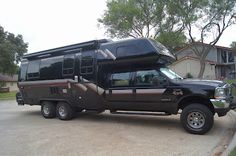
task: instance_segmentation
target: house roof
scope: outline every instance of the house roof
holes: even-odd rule
[[[181,49],[180,49],[175,53],[179,53],[188,48],[192,46],[193,45],[199,45],[210,46],[212,45],[200,42],[194,42],[192,43],[187,45]],[[214,45],[213,47],[217,48],[218,49],[224,49],[229,51],[233,51],[232,48],[222,46]]]
[[[13,76],[2,74],[0,72],[0,81],[9,82],[17,82],[18,76],[16,75],[11,75]]]

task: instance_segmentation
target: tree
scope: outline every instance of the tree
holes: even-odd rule
[[[202,78],[205,70],[205,59],[211,49],[218,41],[226,29],[235,23],[236,18],[235,9],[236,0],[161,0],[112,0],[107,2],[107,7],[108,9],[98,21],[104,25],[107,30],[107,33],[112,37],[116,37],[120,38],[127,37],[150,37],[160,41],[171,49],[182,43],[178,43],[177,41],[185,42],[184,36],[187,35],[189,41],[193,43],[195,42],[208,43],[210,46],[203,46],[200,48],[196,46],[193,46],[192,51],[199,57],[200,67],[200,71],[197,77]]]
[[[187,34],[191,42],[193,43],[197,41],[202,43],[202,45],[208,41],[209,46],[203,46],[199,47],[195,46],[192,47],[193,52],[199,57],[200,63],[200,71],[198,75],[199,78],[202,78],[205,70],[205,59],[209,52],[219,40],[225,30],[230,26],[235,23],[235,17],[236,13],[235,10],[235,6],[236,0],[180,0],[172,1],[170,0],[170,5],[175,6],[174,12],[176,12],[184,25]],[[169,7],[172,8],[174,7]],[[195,45],[197,44],[192,44]]]
[[[185,36],[183,32],[184,25],[180,21],[179,17],[174,14],[176,13],[172,11],[173,9],[168,6],[168,2],[165,0],[112,0],[107,2],[107,9],[102,17],[103,18],[98,19],[98,22],[103,24],[107,30],[106,32],[109,36],[118,38],[131,37],[135,38],[140,37],[153,38],[161,41],[165,45],[171,49],[180,44],[186,41]],[[178,39],[178,42],[173,42],[173,38],[171,38],[172,34],[174,38]]]
[[[23,41],[23,39],[22,35],[15,35],[6,31],[4,31],[3,27],[0,26],[0,73],[12,74],[16,73],[17,69],[17,64],[19,60],[20,59],[18,58],[28,51],[27,50],[28,44]]]
[[[154,39],[158,41],[167,47],[169,50],[174,51],[178,48],[184,47],[185,43],[186,43],[187,39],[183,32],[175,32],[172,31],[168,32],[162,32]]]

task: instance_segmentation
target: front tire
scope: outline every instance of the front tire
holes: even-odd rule
[[[212,128],[214,121],[213,113],[211,111],[207,106],[200,104],[190,104],[184,108],[181,114],[181,122],[185,130],[190,133],[195,134],[204,134],[206,133]]]
[[[72,107],[67,103],[63,102],[59,102],[57,105],[56,112],[59,119],[64,120],[69,120],[73,118],[74,117],[74,113],[75,113]]]
[[[51,102],[46,101],[42,103],[41,106],[41,114],[44,116],[42,117],[49,118],[54,118],[56,115],[56,108],[55,104]]]

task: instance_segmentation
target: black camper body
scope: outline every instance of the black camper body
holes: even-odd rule
[[[23,96],[21,103],[33,105],[41,105],[42,101],[66,101],[73,106],[83,109],[101,110],[102,109],[110,109],[104,100],[105,92],[102,92],[110,86],[107,78],[111,73],[116,72],[128,71],[137,68],[144,68],[159,65],[163,65],[174,60],[174,57],[160,44],[154,41],[147,39],[134,39],[115,42],[103,39],[105,40],[96,40],[64,47],[52,49],[26,55],[22,57],[21,68],[19,75],[19,84],[20,91]],[[109,54],[105,52],[109,50]]]
[[[56,116],[63,120],[72,119],[74,112],[86,111],[101,112],[105,110],[109,110],[113,113],[143,114],[152,115],[164,115],[177,114],[179,110],[183,110],[181,118],[185,129],[192,133],[203,134],[210,130],[213,124],[213,116],[215,112],[220,116],[224,116],[232,107],[232,96],[230,86],[222,82],[216,81],[186,81],[168,69],[166,66],[176,59],[162,44],[150,39],[142,38],[140,39],[134,39],[118,41],[113,42],[105,39],[86,42],[24,55],[21,62],[18,86],[20,91],[17,95],[17,100],[18,104],[41,105],[41,109],[42,115],[46,118],[52,118]],[[215,99],[216,89],[220,87],[225,88],[228,92],[223,99]],[[189,117],[196,118],[196,113],[190,116],[192,109],[199,113],[199,119],[191,123]]]

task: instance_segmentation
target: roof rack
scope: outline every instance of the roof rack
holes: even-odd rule
[[[47,50],[40,51],[38,52],[27,54],[23,56],[22,55],[22,59],[32,59],[37,58],[48,57],[52,56],[61,55],[63,53],[71,53],[81,51],[89,50],[93,50],[99,48],[100,44],[108,42],[112,41],[111,40],[103,39],[99,40],[94,40],[86,42],[84,42],[76,44],[66,46],[62,47],[55,48]]]

